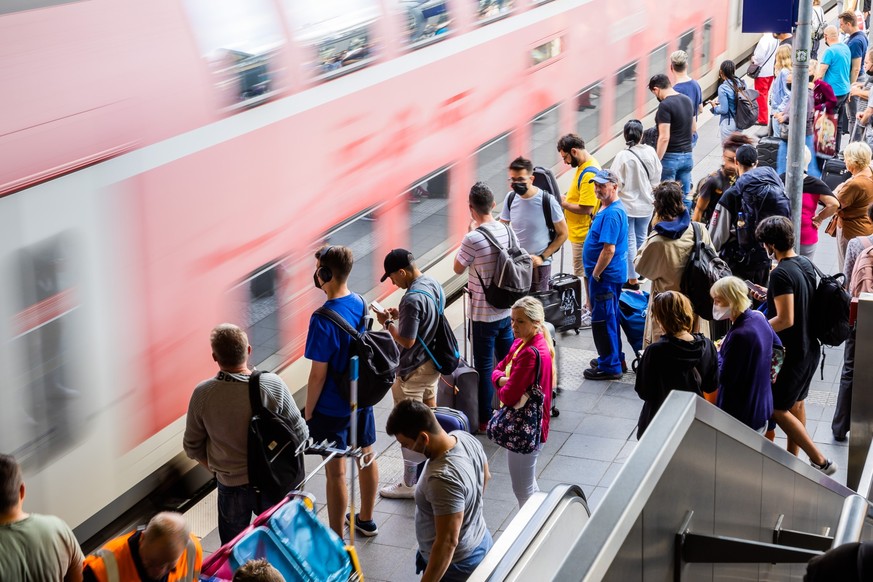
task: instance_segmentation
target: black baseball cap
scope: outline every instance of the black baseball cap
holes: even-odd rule
[[[384,259],[384,273],[379,282],[383,282],[388,278],[390,274],[402,269],[408,268],[413,264],[414,260],[413,254],[409,251],[405,249],[400,248],[391,250]]]
[[[745,167],[752,167],[757,163],[758,159],[757,151],[755,147],[748,144],[744,144],[737,149],[736,154],[736,159],[738,163]]]

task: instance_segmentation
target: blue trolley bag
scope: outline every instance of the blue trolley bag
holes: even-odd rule
[[[462,430],[466,432],[470,432],[470,424],[465,414],[461,411],[446,407],[438,406],[432,409],[437,420],[441,427],[447,432],[451,432],[457,430]]]
[[[649,293],[644,291],[623,290],[619,298],[620,325],[628,342],[636,354],[632,368],[635,372],[641,353],[643,344],[646,316],[648,305]]]

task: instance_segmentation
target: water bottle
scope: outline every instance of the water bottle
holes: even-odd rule
[[[746,218],[744,212],[739,211],[737,215],[736,229],[737,241],[741,247],[749,247],[754,241],[748,227],[747,228]]]

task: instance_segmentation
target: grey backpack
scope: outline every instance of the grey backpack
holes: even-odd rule
[[[477,271],[477,276],[484,291],[486,301],[495,308],[502,309],[510,308],[517,300],[528,294],[532,283],[533,267],[529,254],[519,246],[516,236],[510,227],[504,224],[509,236],[509,247],[504,249],[489,230],[481,226],[476,230],[481,232],[487,241],[498,250],[494,273],[487,287]]]

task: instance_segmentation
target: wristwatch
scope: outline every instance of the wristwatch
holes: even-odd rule
[[[395,320],[391,319],[387,319],[383,324],[383,328],[387,330],[388,326],[395,323]]]

